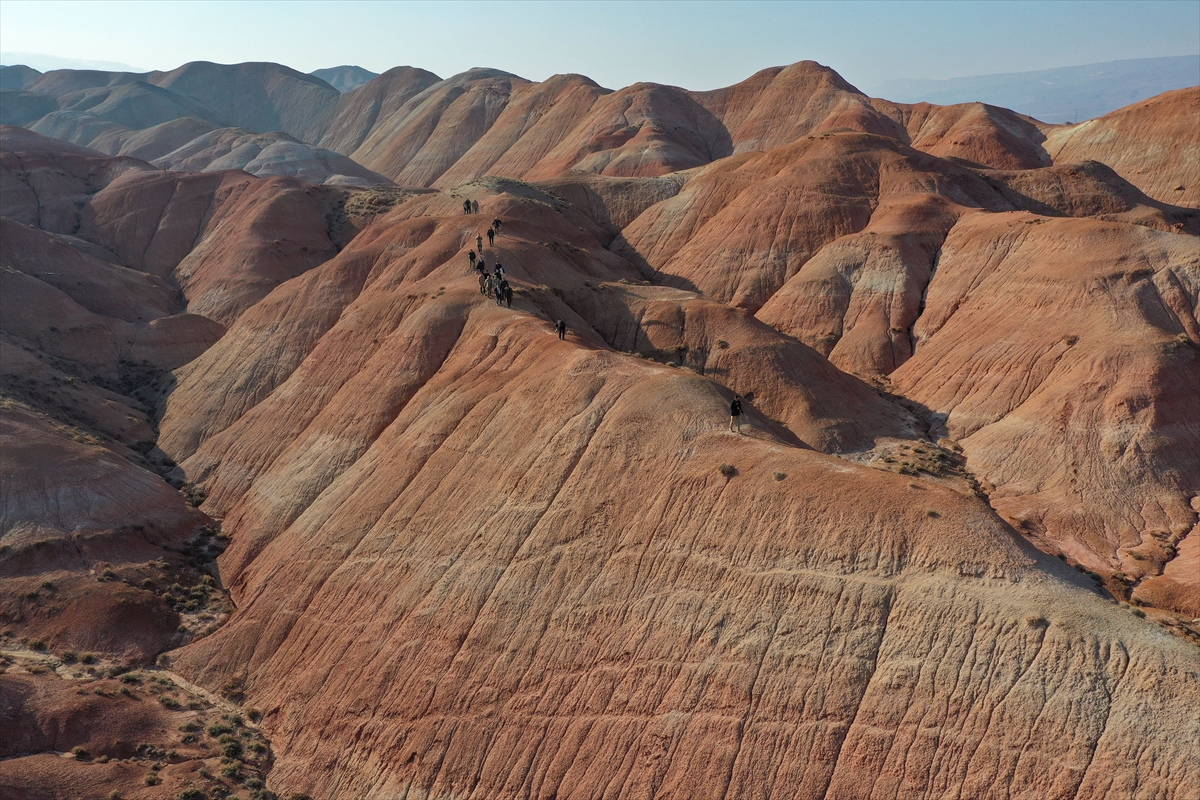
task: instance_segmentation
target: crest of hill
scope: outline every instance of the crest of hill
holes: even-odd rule
[[[1046,148],[1055,161],[1073,163],[1091,160],[1103,162],[1152,198],[1173,205],[1200,209],[1200,136],[1195,135],[1200,117],[1200,86],[1165,93],[1115,111],[1100,118],[1053,130],[1047,137]]]
[[[193,62],[166,73],[150,73],[149,80],[156,85],[201,101],[221,114],[230,124],[260,132],[283,131],[303,141],[315,142],[329,123],[341,94],[322,80],[278,64],[261,62],[224,65],[207,62]]]
[[[409,100],[442,80],[436,74],[413,67],[404,66],[391,69],[355,90],[347,93],[339,100],[336,113],[319,142],[322,146],[351,156],[381,120],[387,120],[405,107]]]
[[[316,70],[309,73],[311,75],[328,83],[343,93],[355,89],[380,75],[358,66],[344,65],[342,66]]]
[[[40,71],[21,64],[15,65],[0,65],[0,89],[12,89],[23,90],[34,80],[42,74]]]

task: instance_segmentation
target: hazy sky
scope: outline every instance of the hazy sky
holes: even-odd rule
[[[497,67],[537,81],[556,73],[579,72],[614,90],[639,80],[666,83],[701,90],[732,84],[763,68],[810,58],[830,66],[862,89],[892,78],[939,78],[1041,69],[1121,59],[1194,54],[1200,51],[1200,0],[1139,0],[1135,2],[627,2],[237,2],[35,2],[0,0],[0,50],[126,63],[147,69],[170,69],[189,61],[276,61],[303,71],[353,63],[377,72],[399,65],[417,65],[446,77],[474,66]]]

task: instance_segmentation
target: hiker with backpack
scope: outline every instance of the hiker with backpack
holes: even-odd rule
[[[464,215],[471,214],[471,201],[464,198],[463,205],[463,211]]]
[[[555,323],[554,327],[559,339],[561,340],[565,339],[565,335],[567,331],[566,323],[562,319],[558,319]]]
[[[730,404],[730,432],[734,432],[736,424],[736,431],[740,433],[741,418],[742,414],[741,396],[736,394]]]

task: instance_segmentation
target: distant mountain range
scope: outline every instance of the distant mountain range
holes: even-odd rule
[[[864,88],[869,94],[905,103],[926,102],[943,105],[978,101],[1011,109],[1046,122],[1057,123],[1073,122],[1098,117],[1130,104],[1168,91],[1200,85],[1200,55],[1115,61],[1047,70],[986,75],[937,80],[901,79],[887,81]]]
[[[149,70],[119,62],[69,58],[48,54],[11,51],[0,51],[0,66],[24,65],[42,72],[60,69],[120,71],[135,72],[145,72]]]

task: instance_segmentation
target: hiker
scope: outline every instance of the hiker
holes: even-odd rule
[[[494,291],[497,305],[502,305],[504,297],[504,292],[501,281],[496,280],[495,287]]]
[[[490,278],[486,272],[481,272],[478,279],[481,295],[486,296],[490,282]]]
[[[477,200],[472,200],[471,202],[472,214],[479,214],[479,205]]]
[[[476,241],[478,251],[482,256],[483,250],[483,243],[482,236],[477,234]]]
[[[496,275],[503,277],[504,271],[503,265],[498,261],[495,268]]]
[[[464,215],[471,213],[471,201],[464,198],[463,206],[464,212],[463,210]]]
[[[471,268],[474,269],[476,265],[476,253],[472,250],[468,252],[469,263]]]
[[[565,322],[561,319],[558,319],[555,324],[554,328],[558,335],[558,338],[561,340],[565,339],[565,335],[567,330]]]
[[[509,309],[511,307],[513,296],[513,290],[510,284],[506,280],[502,284],[506,304]]]
[[[486,232],[487,238],[488,236],[489,246],[494,246],[495,232],[494,228],[488,228]]]
[[[736,394],[730,404],[730,431],[733,432],[736,424],[736,431],[740,433],[741,418],[742,414],[741,396]]]
[[[499,235],[501,226],[501,221],[498,217],[492,221],[492,227],[497,235]]]

